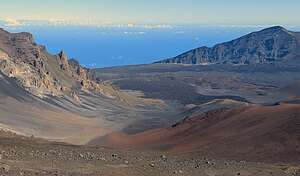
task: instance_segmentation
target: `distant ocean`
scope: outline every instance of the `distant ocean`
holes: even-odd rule
[[[67,26],[29,25],[31,26],[8,27],[4,27],[7,31],[14,32],[26,31],[34,34],[37,43],[45,45],[50,53],[54,54],[62,50],[66,52],[70,58],[75,58],[83,65],[87,67],[105,67],[126,65],[151,63],[158,60],[175,56],[191,49],[203,46],[212,46],[217,43],[228,41],[246,34],[261,29],[265,27],[245,26],[225,26],[181,25],[169,27],[155,28],[149,28],[142,26],[133,27],[131,26],[114,27],[72,26]]]

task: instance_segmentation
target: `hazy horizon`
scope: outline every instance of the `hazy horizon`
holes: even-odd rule
[[[132,1],[112,0],[108,1],[104,0],[87,0],[83,2],[79,0],[68,1],[54,0],[44,0],[42,3],[38,0],[11,0],[9,1],[1,2],[1,13],[0,18],[5,19],[30,20],[62,20],[79,22],[91,22],[109,24],[150,24],[154,23],[181,24],[210,24],[214,25],[218,24],[235,25],[263,25],[268,24],[291,25],[300,25],[300,22],[297,17],[300,2],[296,0],[277,1],[269,0],[260,1],[256,0],[249,1],[231,0],[222,1],[218,0],[167,0],[163,1],[153,0],[150,2],[142,0],[130,0]]]
[[[41,1],[37,0],[9,0],[1,3],[0,27],[12,32],[30,32],[35,36],[37,43],[45,45],[53,55],[64,49],[70,57],[78,60],[87,67],[106,67],[123,65],[144,64],[175,56],[191,49],[203,46],[211,46],[218,43],[228,41],[257,30],[276,25],[280,25],[292,30],[299,30],[300,22],[297,17],[300,1],[292,0],[282,1],[274,1],[268,0],[260,1],[256,0],[250,1],[229,0],[225,1],[209,0],[168,0],[162,1],[154,0],[150,2],[142,0],[123,1],[119,0],[87,0],[83,2],[79,0],[68,1],[54,0]]]
[[[142,25],[130,26],[126,25],[120,26],[95,26],[77,25],[47,24],[31,23],[20,25],[10,25],[0,20],[0,27],[2,27],[10,32],[29,32],[33,34],[38,44],[45,45],[48,50],[51,54],[56,54],[62,50],[64,50],[70,58],[74,58],[87,67],[93,68],[141,64],[148,64],[163,59],[176,56],[191,49],[203,46],[212,46],[218,43],[225,42],[241,36],[270,26],[236,26],[226,25],[222,26],[218,25],[174,25],[170,26],[156,25]],[[291,30],[295,30],[299,31],[300,27],[290,26],[284,26]]]

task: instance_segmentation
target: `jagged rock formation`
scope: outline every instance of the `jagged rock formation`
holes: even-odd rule
[[[35,43],[32,35],[28,33],[10,33],[0,28],[0,71],[9,77],[15,78],[19,84],[21,86],[33,94],[40,97],[50,96],[56,96],[67,95],[72,96],[75,100],[80,101],[77,95],[77,91],[87,91],[85,92],[94,91],[104,93],[103,89],[110,89],[103,85],[95,82],[88,77],[89,70],[87,68],[83,68],[77,61],[73,59],[69,60],[64,51],[62,51],[56,55],[49,54],[44,46],[38,45]],[[111,96],[109,93],[107,96]]]
[[[254,32],[232,41],[220,44],[218,44],[211,48],[207,47],[201,47],[187,52],[176,57],[160,61],[155,63],[165,63],[188,64],[250,64],[271,63],[284,61],[288,59],[295,59],[300,57],[300,37],[299,33],[295,32],[291,32],[284,28],[279,26],[269,28],[256,32]]]

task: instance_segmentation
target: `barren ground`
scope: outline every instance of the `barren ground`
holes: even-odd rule
[[[165,176],[163,175],[206,176],[220,175],[229,176],[235,175],[272,176],[287,176],[299,174],[299,166],[286,164],[262,163],[257,163],[241,161],[232,161],[221,159],[216,159],[201,155],[186,154],[184,155],[174,155],[158,152],[147,152],[120,150],[109,148],[99,147],[77,146],[60,143],[51,143],[40,139],[28,138],[17,136],[10,133],[1,132],[0,155],[0,171],[1,175],[9,175],[13,176],[20,175],[28,176],[37,175],[51,175],[55,176],[60,175],[70,175],[77,176],[81,175],[96,176],[102,175],[109,176]]]

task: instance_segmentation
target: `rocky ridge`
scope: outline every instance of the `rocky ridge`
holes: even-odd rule
[[[69,60],[69,59],[64,51],[62,51],[56,55],[49,54],[44,46],[36,44],[31,33],[10,33],[0,28],[0,70],[7,76],[15,79],[19,84],[21,86],[31,93],[39,97],[68,95],[78,100],[78,91],[90,92],[91,91],[101,93],[110,97],[113,97],[114,92],[113,88],[104,85],[100,83],[97,83],[88,76],[89,69],[83,67],[74,59]]]
[[[280,26],[275,26],[260,31],[251,33],[234,40],[216,45],[212,48],[204,46],[187,52],[178,56],[164,60],[156,62],[157,63],[162,63],[166,64],[170,63],[177,64],[199,64],[203,65],[212,64],[258,64],[269,63],[282,62],[290,59],[295,60],[300,57],[300,52],[299,33],[290,31]]]

